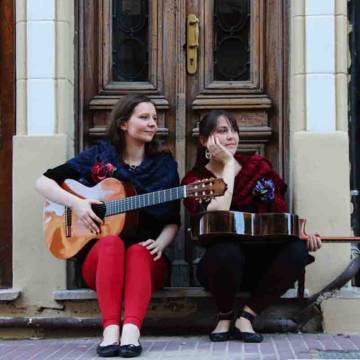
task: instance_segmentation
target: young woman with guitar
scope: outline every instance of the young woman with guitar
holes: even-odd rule
[[[314,251],[321,247],[321,241],[319,235],[310,235],[307,241],[296,240],[278,244],[247,244],[228,238],[220,238],[210,243],[200,261],[197,270],[197,276],[201,284],[214,295],[218,311],[217,324],[210,336],[210,341],[226,341],[233,338],[248,342],[262,342],[263,336],[254,332],[252,322],[257,314],[280,298],[283,293],[290,288],[303,272],[305,266],[313,260],[307,250]],[[200,203],[193,199],[187,199],[183,202],[192,215],[204,211],[218,210],[225,211],[229,210],[254,213],[287,213],[287,206],[284,200],[286,185],[272,167],[269,161],[258,155],[245,156],[236,153],[239,141],[239,130],[235,119],[232,114],[221,110],[213,110],[204,116],[199,125],[199,143],[197,161],[193,169],[187,173],[182,183],[187,184],[209,177],[223,178],[228,187],[224,196],[215,198],[210,201]],[[235,318],[233,309],[236,292],[245,288],[251,290],[251,298]]]
[[[115,235],[101,236],[90,249],[88,245],[82,267],[82,276],[88,286],[96,291],[103,324],[103,339],[97,349],[98,355],[104,357],[118,356],[131,357],[140,355],[142,349],[139,340],[141,325],[153,290],[161,288],[169,274],[169,263],[163,255],[164,249],[173,241],[179,226],[179,200],[140,209],[137,234],[119,237]],[[79,180],[89,186],[93,186],[108,177],[131,183],[139,194],[153,192],[178,186],[179,182],[176,162],[168,152],[161,151],[154,138],[157,128],[157,116],[155,106],[147,97],[140,95],[127,95],[116,104],[110,116],[110,122],[106,141],[101,141],[60,166],[48,170],[37,180],[36,188],[43,196],[53,202],[65,205],[75,214],[81,223],[97,237],[104,222],[93,210],[95,205],[101,205],[100,201],[89,198],[82,198],[64,190],[61,186],[65,179]],[[121,328],[121,309],[123,305],[124,315]]]

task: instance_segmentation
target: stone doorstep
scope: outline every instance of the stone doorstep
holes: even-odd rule
[[[211,297],[210,293],[198,287],[167,287],[162,290],[154,292],[152,298],[181,298],[185,297],[196,298],[202,298]],[[64,289],[62,290],[56,290],[52,292],[53,300],[59,301],[93,300],[97,299],[96,292],[90,289],[74,289],[70,290]],[[334,298],[341,299],[360,299],[360,287],[344,287],[334,295]],[[13,301],[19,298],[22,291],[14,288],[7,288],[5,289],[0,289],[0,303],[3,302]],[[297,289],[289,289],[282,297],[282,299],[293,299],[297,298]],[[242,292],[238,294],[238,297],[246,297],[250,294]],[[309,298],[309,290],[305,288],[304,297]]]
[[[15,300],[20,296],[21,292],[22,291],[12,288],[7,288],[5,289],[0,289],[0,302],[14,301]]]
[[[211,294],[199,287],[166,287],[163,289],[155,292],[152,296],[153,299],[170,298],[206,298],[211,297]],[[97,299],[96,292],[90,289],[75,289],[69,290],[65,289],[63,290],[56,290],[52,292],[54,300],[59,301],[72,301],[89,300],[93,300]],[[282,299],[297,299],[297,289],[293,288],[288,290],[282,297]],[[238,297],[244,298],[249,297],[249,293],[243,292],[239,292]],[[309,293],[308,289],[305,289],[304,296],[305,298],[309,297]]]
[[[349,286],[351,287],[344,287],[337,292],[336,292],[332,298],[339,299],[360,299],[360,287],[355,287]]]

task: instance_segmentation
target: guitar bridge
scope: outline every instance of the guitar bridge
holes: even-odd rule
[[[72,212],[71,208],[67,207],[65,207],[65,220],[64,218],[65,226],[65,236],[67,237],[71,237],[71,229],[72,221],[71,212]]]

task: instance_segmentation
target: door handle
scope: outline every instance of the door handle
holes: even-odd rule
[[[189,14],[187,17],[187,42],[186,46],[187,52],[187,72],[190,74],[195,74],[197,70],[198,51],[199,43],[199,20],[195,14]]]

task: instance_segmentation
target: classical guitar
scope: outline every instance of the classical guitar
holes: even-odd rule
[[[231,238],[245,243],[280,242],[296,239],[307,240],[308,236],[305,230],[306,220],[298,217],[298,215],[290,213],[252,213],[232,211],[208,211],[199,214],[192,217],[191,232],[192,239],[202,246],[206,246],[215,241],[231,237]],[[348,236],[321,236],[322,241],[342,242],[347,241],[359,241],[360,237]]]
[[[82,198],[88,198],[100,200],[102,204],[94,204],[92,207],[97,216],[104,220],[104,224],[100,226],[100,234],[93,234],[72,211],[71,208],[46,200],[43,215],[44,231],[49,250],[56,258],[66,259],[75,255],[90,241],[108,235],[127,234],[137,228],[137,214],[135,210],[146,207],[193,196],[199,200],[210,199],[224,194],[226,190],[226,185],[222,179],[209,178],[188,185],[137,195],[134,188],[130,184],[122,182],[114,178],[107,178],[92,187],[88,187],[75,180],[68,179],[64,181],[62,188]]]
[[[263,213],[259,214],[233,211],[209,211],[198,214],[193,218],[191,231],[193,239],[201,245],[205,246],[214,241],[228,237],[244,242],[281,241],[299,237],[299,219],[297,215],[286,213]]]

